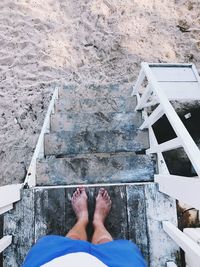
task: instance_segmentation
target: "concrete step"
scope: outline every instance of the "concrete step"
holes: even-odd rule
[[[70,112],[68,113],[57,113],[51,115],[51,132],[60,131],[86,131],[88,128],[91,131],[96,131],[100,129],[103,130],[112,130],[137,129],[142,123],[141,113],[137,112],[131,113],[105,113],[101,112],[91,113],[74,113]]]
[[[114,239],[129,239],[136,243],[139,247],[147,262],[147,266],[152,267],[165,267],[168,260],[174,261],[179,258],[179,249],[163,230],[162,221],[169,221],[176,225],[176,202],[172,199],[164,194],[160,193],[156,184],[152,183],[136,184],[114,186],[106,186],[112,201],[112,208],[105,223],[108,230]],[[4,257],[4,266],[17,267],[22,266],[23,261],[28,252],[31,247],[38,239],[47,235],[54,234],[65,236],[72,227],[76,221],[76,218],[71,205],[71,197],[76,188],[37,188],[22,190],[21,201],[15,204],[13,209],[9,212],[5,214],[4,223],[4,234],[13,234],[13,243],[5,250]],[[86,187],[88,198],[88,206],[90,222],[87,228],[87,233],[90,241],[93,233],[92,220],[95,207],[95,199],[98,193],[99,187]]]
[[[37,185],[60,185],[83,184],[106,183],[119,183],[153,181],[153,177],[155,169],[155,163],[152,157],[148,155],[135,155],[135,153],[118,153],[116,154],[88,154],[71,157],[62,158],[58,158],[52,157],[40,160],[37,163]]]
[[[130,96],[132,91],[132,87],[129,83],[125,83],[119,84],[120,83],[114,84],[109,84],[94,84],[78,85],[72,84],[64,85],[63,88],[59,88],[59,97],[62,98],[90,98],[109,97],[113,97],[126,96]]]
[[[44,145],[45,155],[66,155],[70,154],[91,153],[111,153],[128,151],[133,152],[137,151],[141,151],[149,147],[148,136],[148,132],[144,131],[128,129],[129,130],[117,131],[119,130],[105,131],[90,131],[76,132],[66,131],[55,133],[46,134],[44,138]]]
[[[74,98],[58,99],[55,104],[55,111],[63,113],[71,111],[74,112],[102,112],[106,113],[111,112],[134,112],[134,110],[136,106],[136,97],[131,97],[127,98],[121,97],[104,97],[102,98],[93,98],[95,99],[87,98]]]

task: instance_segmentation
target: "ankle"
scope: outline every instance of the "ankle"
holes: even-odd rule
[[[87,225],[89,222],[88,218],[85,218],[81,217],[83,218],[78,218],[77,220],[77,224],[84,225],[82,226],[87,226]]]
[[[103,221],[96,218],[94,218],[93,221],[93,227],[96,228],[104,227],[104,222]]]

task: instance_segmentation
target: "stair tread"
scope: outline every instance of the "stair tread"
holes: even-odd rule
[[[46,159],[38,160],[37,165],[37,185],[58,185],[81,184],[106,183],[119,183],[134,182],[153,181],[153,178],[155,166],[155,162],[150,155],[135,155],[135,153],[119,153],[117,154],[94,154],[80,155],[71,157],[59,158],[51,157]]]
[[[74,98],[58,99],[55,103],[55,108],[56,112],[65,112],[69,111],[84,112],[105,112],[133,112],[136,106],[136,97],[102,97],[100,98]]]
[[[82,131],[78,132],[64,131],[62,132],[45,134],[44,141],[45,155],[55,155],[68,154],[91,153],[107,153],[127,151],[140,151],[145,149],[149,147],[148,135],[148,131],[141,131],[137,129],[125,129],[127,130],[95,131]]]
[[[79,113],[70,112],[66,113],[57,113],[51,115],[51,132],[58,131],[83,131],[89,129],[95,131],[99,129],[104,130],[112,130],[135,129],[139,127],[142,123],[141,114],[137,112],[119,113],[115,112],[107,113],[100,112],[88,113]]]
[[[64,85],[62,89],[61,87],[59,90],[59,97],[62,98],[76,97],[77,98],[86,98],[105,97],[111,96],[115,97],[123,95],[131,95],[132,90],[132,86],[129,85],[131,84],[122,83],[124,84],[118,84],[120,83],[114,84],[115,83],[111,84],[89,84],[78,86],[73,84],[69,85]]]

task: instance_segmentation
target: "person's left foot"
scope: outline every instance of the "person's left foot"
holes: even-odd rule
[[[71,201],[73,209],[76,215],[78,221],[85,222],[87,225],[88,221],[88,215],[87,198],[88,200],[87,195],[84,187],[79,187],[81,188],[77,188],[75,192],[73,194]]]

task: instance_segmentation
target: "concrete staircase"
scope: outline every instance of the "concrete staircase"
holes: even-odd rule
[[[85,87],[66,86],[59,91],[59,98],[55,106],[55,114],[51,114],[51,122],[50,133],[45,135],[44,144],[45,158],[37,161],[36,182],[37,186],[32,189],[24,189],[22,193],[22,199],[11,212],[6,214],[4,232],[7,234],[12,233],[14,237],[14,242],[4,253],[4,267],[10,267],[21,266],[24,258],[31,246],[41,237],[47,234],[58,234],[65,235],[75,221],[70,202],[71,196],[77,185],[84,184],[87,188],[89,199],[90,218],[94,210],[94,202],[99,186],[106,186],[111,196],[113,204],[112,210],[107,222],[107,227],[115,239],[130,239],[138,244],[149,266],[154,267],[164,267],[168,260],[175,260],[178,255],[178,248],[163,231],[161,221],[166,220],[176,223],[176,202],[159,192],[157,186],[152,180],[156,169],[154,157],[145,154],[145,150],[149,147],[147,131],[142,131],[138,129],[142,122],[141,113],[134,111],[136,104],[136,97],[130,97],[131,88],[125,89],[124,85],[116,85],[112,84],[103,86],[89,85]],[[89,237],[91,235],[92,227],[91,224],[88,228]]]
[[[45,135],[44,143],[44,147],[46,158],[38,161],[37,168],[37,185],[60,185],[98,183],[112,183],[131,182],[152,181],[153,177],[155,164],[151,156],[144,155],[145,148],[148,148],[148,135],[147,131],[141,131],[138,129],[142,121],[140,112],[134,112],[136,101],[135,97],[130,97],[126,95],[122,98],[120,87],[114,85],[105,87],[89,87],[86,92],[87,98],[81,98],[81,88],[79,94],[74,87],[65,87],[59,91],[59,98],[55,106],[55,113],[51,117],[51,128],[50,133]],[[88,97],[93,95],[93,99]]]

